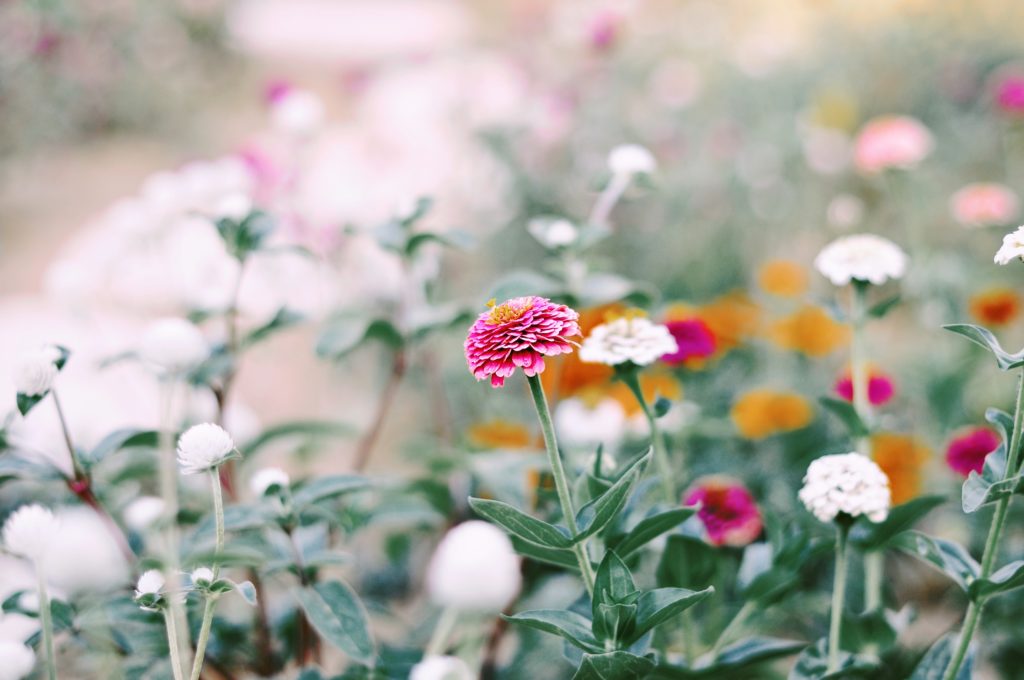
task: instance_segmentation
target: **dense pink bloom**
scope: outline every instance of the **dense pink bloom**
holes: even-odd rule
[[[528,296],[511,299],[495,307],[492,300],[490,310],[480,315],[470,330],[464,346],[468,366],[478,381],[490,376],[492,387],[502,387],[505,379],[513,374],[517,366],[529,377],[543,372],[545,366],[543,357],[571,352],[575,343],[568,338],[580,335],[577,312],[568,307],[541,297]]]
[[[888,402],[893,396],[895,392],[893,383],[887,375],[871,370],[868,379],[868,400],[871,405],[878,406]],[[844,400],[853,401],[853,386],[851,374],[847,372],[840,377],[837,381],[834,388],[836,393]]]
[[[949,441],[946,453],[946,461],[950,468],[955,472],[966,478],[972,470],[981,474],[985,457],[1000,445],[1000,438],[997,433],[986,427],[975,427]]]
[[[965,186],[952,196],[950,206],[954,219],[962,225],[972,227],[1010,224],[1018,214],[1019,200],[1015,192],[1004,185],[996,183],[978,183]]]
[[[699,479],[684,498],[684,505],[702,504],[697,514],[704,525],[710,542],[717,546],[744,546],[752,542],[760,535],[763,525],[761,514],[750,492],[738,480],[725,476],[715,475]]]
[[[666,322],[665,324],[676,341],[678,347],[677,351],[663,355],[660,360],[673,365],[683,363],[691,359],[701,359],[713,355],[716,349],[716,342],[713,332],[702,319],[693,318]]]
[[[855,142],[854,159],[857,169],[864,173],[873,174],[889,168],[909,169],[915,166],[928,156],[933,146],[933,138],[928,129],[914,118],[903,116],[884,116],[870,120],[861,130]]]

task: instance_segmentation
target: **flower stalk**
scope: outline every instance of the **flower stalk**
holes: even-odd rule
[[[847,577],[847,561],[846,557],[848,526],[840,521],[836,522],[835,571],[832,598],[830,626],[828,642],[828,659],[827,672],[831,673],[839,669],[841,628]]]
[[[57,676],[56,669],[56,659],[54,645],[54,634],[51,607],[45,580],[41,566],[37,561],[36,570],[38,589],[38,603],[41,631],[41,642],[46,662],[46,671],[48,680],[56,680]]]
[[[165,606],[163,612],[167,634],[169,653],[174,680],[185,680],[185,678],[179,654],[174,651],[181,647],[181,643],[178,634],[173,610]]]
[[[223,496],[219,469],[215,467],[210,470],[211,489],[212,493],[215,519],[215,554],[212,568],[214,581],[220,576],[220,564],[219,559],[224,548],[225,534],[223,500]],[[196,645],[196,652],[189,680],[198,680],[205,660],[205,654],[212,626],[213,612],[217,596],[214,592],[206,592],[204,607],[200,630]]]
[[[448,641],[457,623],[458,615],[458,610],[454,607],[449,606],[444,609],[436,625],[433,633],[427,645],[424,657],[443,655],[447,647]]]
[[[651,439],[655,463],[657,467],[665,502],[671,506],[677,503],[675,479],[668,453],[666,438],[659,428],[655,412],[644,396],[638,377],[638,372],[634,369],[628,369],[621,372],[622,379],[636,398],[644,413],[649,425]]]

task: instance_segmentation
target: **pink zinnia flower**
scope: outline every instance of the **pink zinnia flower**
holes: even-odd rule
[[[1004,185],[996,183],[977,183],[965,186],[952,196],[950,206],[954,219],[963,226],[976,227],[1010,224],[1018,214],[1019,202],[1016,193]]]
[[[502,387],[505,379],[513,374],[517,366],[529,377],[543,372],[545,366],[543,357],[572,352],[575,343],[568,339],[580,335],[577,311],[536,295],[511,299],[497,306],[493,300],[489,303],[490,310],[480,315],[470,330],[464,346],[468,366],[478,381],[490,376],[492,387]]]
[[[666,322],[665,324],[678,345],[678,350],[661,356],[661,360],[673,365],[677,365],[692,359],[701,359],[713,355],[716,349],[716,342],[713,332],[702,319],[693,318]]]
[[[888,402],[894,395],[895,391],[893,383],[887,375],[872,369],[869,373],[868,382],[868,400],[871,405],[878,406]],[[837,380],[834,388],[837,395],[847,401],[853,401],[853,384],[851,375],[848,371]]]
[[[946,462],[954,472],[966,477],[973,471],[981,474],[986,456],[1000,446],[1000,436],[988,427],[975,427],[949,441],[946,453]]]
[[[717,546],[744,546],[752,542],[760,535],[763,525],[761,515],[752,495],[738,480],[725,476],[714,475],[699,479],[684,498],[684,505],[702,504],[697,514],[704,525],[710,542]]]
[[[1024,114],[1024,73],[1019,65],[1012,65],[998,70],[992,80],[994,101],[997,107],[1005,113],[1018,116]]]
[[[859,133],[855,143],[854,158],[857,169],[863,173],[872,174],[891,168],[908,169],[914,167],[930,154],[933,146],[933,138],[928,129],[914,118],[903,116],[884,116],[870,120]]]

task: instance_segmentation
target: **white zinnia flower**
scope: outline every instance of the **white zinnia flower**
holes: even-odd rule
[[[1020,226],[1013,232],[1004,236],[1002,244],[994,258],[995,263],[1001,265],[1005,265],[1015,259],[1020,259],[1024,262],[1024,226]]]
[[[608,166],[614,175],[630,176],[638,174],[651,174],[657,169],[657,163],[652,153],[645,147],[634,144],[626,144],[615,147],[608,155]]]
[[[142,335],[139,350],[140,357],[147,363],[163,373],[180,373],[196,366],[208,356],[209,350],[204,336],[196,325],[184,319],[171,317],[158,320],[149,324]]]
[[[235,446],[231,436],[221,427],[213,423],[203,423],[190,428],[178,439],[177,456],[182,474],[195,474],[215,468],[230,458]]]
[[[324,105],[318,96],[310,91],[299,89],[291,89],[272,105],[271,117],[273,125],[284,132],[298,136],[307,135],[316,130],[322,123],[324,116]]]
[[[9,516],[3,526],[2,535],[5,549],[12,553],[29,559],[37,563],[45,557],[59,529],[59,521],[49,509],[37,504],[30,504],[19,508]]]
[[[890,279],[899,279],[904,275],[907,264],[907,256],[901,248],[889,240],[879,236],[870,234],[857,234],[837,239],[823,248],[814,260],[814,267],[835,285],[839,286],[847,284],[854,280],[865,281],[877,285],[883,284]]]
[[[550,249],[570,246],[575,243],[579,235],[579,231],[575,225],[567,219],[550,217],[539,217],[530,220],[527,226],[529,233],[542,245]]]
[[[798,497],[807,509],[823,522],[831,522],[841,513],[854,517],[865,515],[873,522],[881,522],[888,516],[891,500],[888,478],[879,466],[869,458],[857,452],[824,456],[813,461],[808,468]]]
[[[252,200],[247,194],[240,192],[230,194],[226,195],[215,203],[212,217],[217,220],[228,219],[237,222],[241,221],[250,214],[253,208]]]
[[[274,467],[267,467],[259,470],[254,474],[250,481],[250,490],[257,496],[263,496],[271,486],[276,485],[282,489],[287,488],[290,482],[289,476],[284,470]]]
[[[36,655],[32,649],[19,642],[4,639],[0,641],[0,680],[21,680],[30,674],[36,662]]]
[[[426,587],[433,601],[439,605],[467,611],[500,612],[516,595],[522,586],[519,559],[505,533],[487,522],[472,520],[463,523],[450,530],[442,539],[429,562],[426,578]]]
[[[678,351],[677,342],[665,325],[654,323],[644,317],[624,316],[595,327],[584,341],[579,351],[579,357],[582,362],[616,365],[631,362],[637,365],[648,365],[664,355]]]
[[[459,657],[435,655],[426,657],[412,668],[409,680],[471,680],[475,677],[466,664]]]
[[[194,585],[200,585],[198,584],[209,585],[214,579],[214,575],[212,569],[205,567],[200,567],[193,570],[190,575],[191,580]]]
[[[50,390],[59,370],[56,364],[60,357],[60,350],[53,346],[44,346],[24,354],[14,372],[14,381],[17,393],[32,397],[43,395]]]
[[[590,404],[583,399],[572,397],[560,401],[555,411],[554,418],[560,442],[569,447],[584,448],[592,448],[602,444],[607,449],[617,448],[625,433],[627,417],[624,409],[618,401],[612,398],[605,398],[595,404]]]
[[[163,515],[166,505],[163,499],[153,496],[142,496],[130,502],[124,509],[123,514],[126,525],[136,531],[142,531],[148,528]]]

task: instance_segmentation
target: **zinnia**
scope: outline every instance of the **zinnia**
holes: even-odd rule
[[[1019,199],[1013,191],[1004,185],[995,183],[978,183],[967,185],[952,195],[950,205],[951,213],[958,223],[967,227],[979,227],[1009,224],[1017,216],[1019,208]]]
[[[613,366],[630,363],[640,366],[648,365],[666,354],[673,354],[679,351],[677,342],[666,326],[654,323],[642,316],[627,314],[594,328],[584,341],[579,353],[580,359],[585,362],[600,363]]]
[[[545,368],[544,357],[571,353],[575,343],[569,339],[580,335],[577,311],[536,295],[511,299],[499,305],[490,304],[491,310],[480,315],[470,330],[464,346],[468,367],[478,381],[490,377],[492,387],[501,387],[519,366],[530,377],[540,374]]]
[[[873,174],[890,168],[909,169],[917,165],[930,154],[933,147],[933,137],[927,128],[914,118],[903,116],[883,116],[871,120],[862,128],[855,141],[854,160],[857,169],[864,173]]]
[[[1020,259],[1024,262],[1024,226],[1021,226],[1011,233],[1004,236],[1002,244],[994,258],[995,263],[1001,265],[1009,264],[1013,259]]]
[[[750,543],[760,535],[763,524],[760,512],[751,494],[739,481],[729,477],[716,475],[699,479],[684,498],[684,505],[702,505],[697,513],[705,528],[710,542],[717,546],[744,546]]]
[[[872,523],[886,520],[891,503],[889,481],[882,469],[870,459],[856,452],[842,454],[826,455],[812,461],[804,478],[804,485],[799,493],[800,502],[822,522],[831,522],[841,514],[854,518],[864,514]]]
[[[983,469],[985,458],[1000,446],[1000,439],[997,433],[986,427],[975,427],[953,438],[948,444],[946,452],[946,461],[950,468],[956,473],[966,477],[973,471],[980,474]]]
[[[677,345],[676,351],[667,353],[662,356],[661,360],[672,365],[684,364],[689,361],[704,359],[713,355],[716,350],[716,338],[706,323],[698,318],[692,318],[673,321],[669,321],[665,324]]]
[[[858,234],[839,238],[825,246],[815,258],[814,267],[835,285],[839,286],[848,284],[853,280],[868,282],[875,285],[881,285],[890,279],[901,279],[907,268],[907,255],[893,242],[885,238],[871,234]]]
[[[888,376],[871,368],[869,372],[867,389],[869,403],[874,406],[879,406],[889,401],[895,393],[893,382]],[[848,369],[835,384],[835,391],[842,399],[853,402],[853,383],[851,374]]]
[[[994,288],[980,293],[971,297],[969,304],[971,315],[981,322],[991,326],[1002,326],[1010,323],[1019,316],[1021,304],[1020,296],[1013,290],[1009,288]]]

